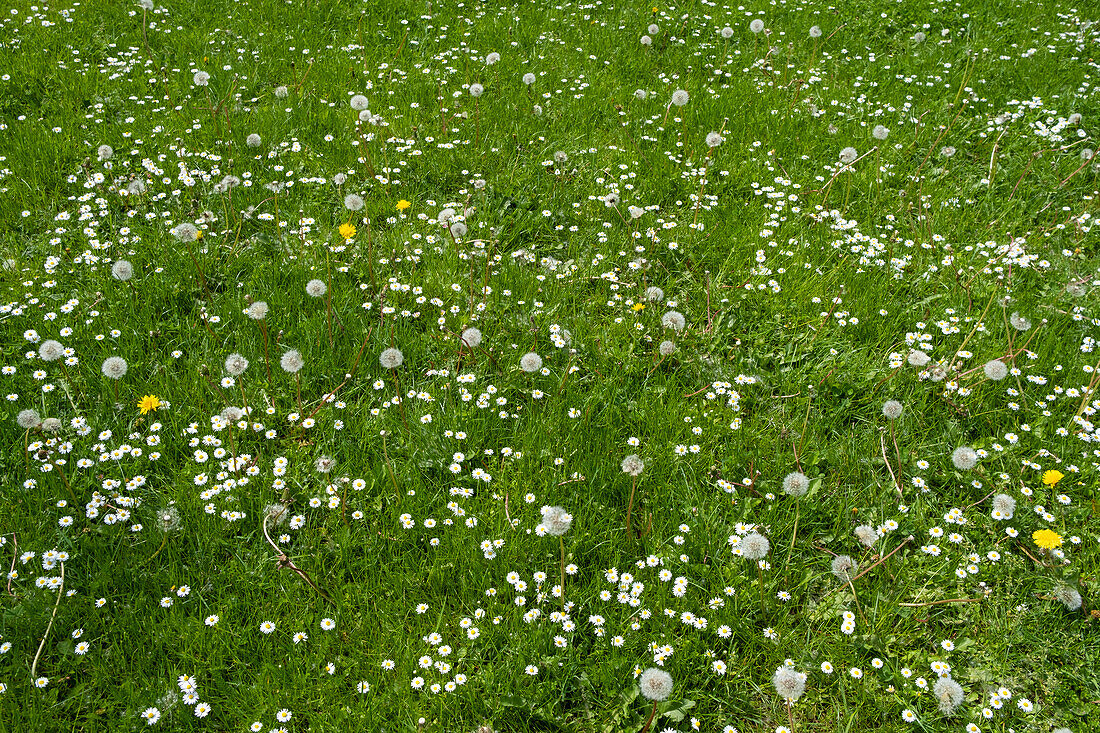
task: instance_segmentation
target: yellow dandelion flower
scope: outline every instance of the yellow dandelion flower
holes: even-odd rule
[[[400,211],[407,209],[412,205],[409,201],[402,199],[397,202],[396,208]]]
[[[195,234],[195,238],[196,240],[200,240],[203,238],[204,234],[203,230],[197,230]]]
[[[1042,475],[1042,483],[1050,487],[1054,487],[1064,476],[1064,474],[1057,470],[1048,470]]]
[[[1032,536],[1035,544],[1042,549],[1051,550],[1062,544],[1062,537],[1058,534],[1048,529],[1044,529],[1035,531]]]
[[[632,309],[634,312],[638,312],[642,310],[646,307],[644,303],[638,303],[634,305],[633,304]]]
[[[141,414],[144,415],[151,411],[157,410],[162,404],[158,397],[154,395],[144,395],[138,403]]]
[[[356,227],[349,222],[340,225],[339,230],[340,235],[346,240],[355,236],[356,232]]]

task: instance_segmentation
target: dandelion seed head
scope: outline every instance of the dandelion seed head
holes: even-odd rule
[[[32,409],[24,409],[19,412],[16,417],[16,422],[21,428],[28,429],[32,429],[37,427],[43,422],[38,412]]]
[[[107,377],[111,379],[121,379],[128,372],[128,364],[124,358],[117,356],[110,356],[102,363],[102,373]]]
[[[964,692],[961,686],[949,676],[940,676],[933,687],[934,695],[938,702],[939,710],[944,714],[950,716],[961,703],[964,697]]]
[[[661,322],[663,327],[671,329],[675,331],[680,331],[686,326],[686,320],[682,313],[674,310],[671,310],[662,315]]]
[[[646,699],[657,702],[666,700],[671,694],[673,687],[673,681],[670,673],[658,668],[652,667],[644,670],[639,679],[640,692]]]
[[[283,370],[289,373],[297,373],[304,365],[304,361],[302,356],[299,351],[293,349],[284,353],[280,360],[280,365]]]
[[[960,446],[953,451],[951,458],[952,462],[957,469],[962,470],[970,470],[976,466],[978,459],[977,451],[967,446]]]
[[[756,532],[752,532],[743,538],[739,545],[745,558],[752,560],[759,560],[764,558],[770,550],[770,543],[768,539],[762,535]]]
[[[809,480],[806,475],[798,471],[794,471],[786,475],[782,483],[784,493],[790,496],[797,498],[802,497],[807,491],[809,487]]]
[[[903,407],[902,403],[896,400],[888,400],[883,405],[882,412],[885,417],[890,420],[895,420],[900,417],[903,411]]]
[[[226,359],[224,366],[226,373],[234,377],[241,375],[247,368],[249,364],[249,360],[239,353],[232,353]]]
[[[787,665],[778,667],[772,678],[773,685],[778,695],[786,700],[796,701],[803,695],[805,688],[806,676]]]
[[[542,359],[536,352],[528,352],[522,356],[519,363],[520,367],[524,372],[531,373],[538,371],[542,366]]]
[[[849,582],[852,578],[857,567],[855,562],[849,555],[838,555],[832,560],[831,567],[831,571],[837,579],[844,583]]]
[[[542,523],[546,530],[547,534],[554,536],[559,536],[563,535],[570,529],[573,518],[563,507],[557,506],[551,506],[542,508]]]
[[[470,348],[475,348],[479,346],[482,340],[482,333],[477,327],[468,327],[462,332],[461,337],[462,341]]]
[[[404,360],[403,354],[398,348],[390,347],[381,352],[379,359],[381,366],[386,369],[393,369],[401,366]]]
[[[38,351],[39,357],[45,361],[54,361],[60,358],[64,355],[64,347],[57,340],[49,339],[42,342]]]
[[[985,374],[990,380],[997,381],[1003,380],[1008,374],[1008,367],[1003,361],[997,359],[988,361],[984,364],[983,369]]]
[[[644,462],[637,454],[632,454],[625,457],[621,463],[621,468],[623,472],[633,477],[639,476],[644,469]]]

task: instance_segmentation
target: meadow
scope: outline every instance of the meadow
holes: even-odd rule
[[[639,2],[237,2],[13,1],[0,11],[0,571],[0,731],[529,731],[785,733],[872,731],[1081,733],[1100,729],[1100,521],[1097,517],[1100,297],[1097,140],[1100,13],[1086,3],[903,1]]]

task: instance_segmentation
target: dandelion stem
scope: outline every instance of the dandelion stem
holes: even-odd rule
[[[331,603],[332,601],[331,597],[314,583],[307,573],[296,566],[285,553],[281,551],[274,541],[270,538],[267,525],[270,515],[265,513],[264,519],[262,523],[262,529],[266,539],[278,555],[277,560],[279,568],[288,568],[294,571],[314,589],[318,594]]]
[[[561,553],[561,563],[560,567],[561,571],[561,597],[563,613],[565,609],[565,555],[564,540],[562,535],[559,535],[559,541]]]
[[[401,497],[401,493],[398,487],[395,475],[388,454],[387,444],[385,432],[383,431],[382,435],[383,443],[383,452],[386,466],[398,500],[400,503]]]
[[[787,572],[793,551],[797,534],[800,515],[800,503],[796,502],[796,514],[788,556],[784,568],[785,576]]]
[[[632,537],[631,525],[632,511],[636,486],[637,478],[635,475],[632,479],[632,488],[628,503],[626,522],[626,533],[628,538]]]
[[[60,562],[61,581],[58,590],[57,596],[51,617],[44,635],[41,640],[32,664],[31,673],[32,678],[36,678],[36,673],[37,665],[47,639],[50,633],[59,605],[64,588],[65,568],[65,562]]]
[[[657,701],[655,700],[652,707],[651,712],[648,718],[639,733],[647,733],[654,718],[657,708]]]
[[[903,497],[903,492],[900,480],[894,472],[890,464],[886,453],[886,449],[884,439],[884,434],[880,434],[880,443],[884,462],[892,478],[893,478],[896,490],[899,499]],[[900,470],[900,455],[899,457],[899,472]]]
[[[977,602],[984,600],[984,598],[957,598],[955,599],[945,599],[922,603],[898,603],[899,606],[916,608],[949,603],[954,603]]]

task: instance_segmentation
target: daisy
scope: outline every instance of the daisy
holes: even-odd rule
[[[269,621],[265,621],[260,624],[260,631],[265,634],[270,634],[276,629],[275,624]]]
[[[330,618],[324,618],[320,623],[321,628],[326,631],[331,630],[335,628],[335,621]]]
[[[207,703],[203,702],[196,705],[194,709],[194,714],[198,717],[203,718],[207,716],[211,710],[211,706]]]
[[[293,635],[292,639],[293,643],[297,644],[304,641],[308,640],[308,635],[304,632],[298,632]]]

